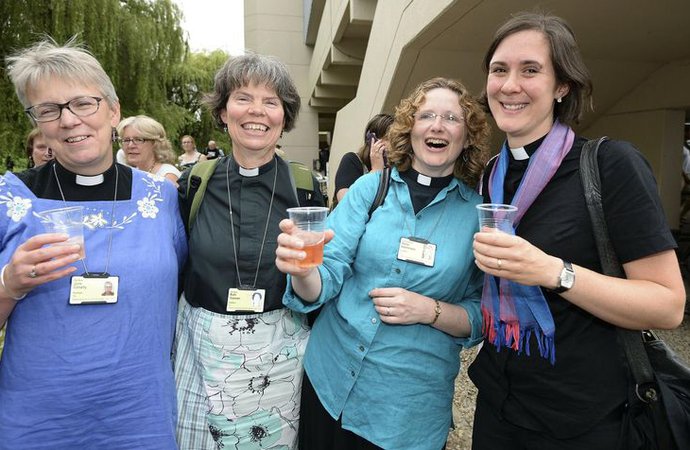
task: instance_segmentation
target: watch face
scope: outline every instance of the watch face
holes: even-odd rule
[[[560,279],[561,281],[561,287],[566,288],[564,289],[569,289],[573,286],[575,278],[574,272],[565,268],[564,268],[561,273]]]

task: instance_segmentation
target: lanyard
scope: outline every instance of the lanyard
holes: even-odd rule
[[[230,188],[229,172],[231,163],[234,159],[229,156],[226,168],[226,183],[229,214],[231,229],[231,234],[233,247],[235,268],[236,268],[237,279],[240,288],[245,287],[242,282],[239,270],[235,236],[234,231],[234,226]],[[253,289],[256,287],[260,265],[270,220],[276,185],[278,170],[278,162],[274,156],[275,164],[275,170],[273,184],[267,217],[261,245],[254,278],[254,283],[250,286],[246,286]]]
[[[115,184],[114,195],[111,212],[111,226],[109,234],[108,250],[107,255],[106,264],[104,273],[108,273],[109,264],[111,255],[113,232],[112,221],[114,217],[115,207],[117,199],[117,191],[118,187],[119,171],[116,163],[115,165]],[[67,205],[64,193],[60,183],[58,175],[56,169],[56,163],[53,163],[53,171],[56,181],[63,203],[67,206]],[[90,275],[85,262],[83,257],[81,260],[86,275]]]

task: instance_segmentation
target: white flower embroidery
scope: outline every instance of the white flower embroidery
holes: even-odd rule
[[[150,218],[155,219],[157,214],[159,210],[155,204],[156,198],[154,197],[152,198],[147,196],[147,197],[137,201],[138,209],[141,214],[143,218]]]
[[[92,214],[85,216],[84,221],[84,225],[90,229],[101,228],[105,227],[107,224],[107,220],[103,216],[103,211],[101,211],[96,214]]]
[[[0,203],[5,203],[7,208],[7,216],[11,218],[11,220],[15,222],[19,222],[27,213],[32,206],[32,200],[23,198],[17,196],[13,196],[8,193],[11,197],[0,196]]]

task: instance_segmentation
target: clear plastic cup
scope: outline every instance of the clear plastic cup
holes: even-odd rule
[[[319,266],[323,261],[324,238],[326,218],[329,208],[321,207],[297,207],[287,209],[289,217],[298,229],[296,236],[303,240],[304,244],[303,251],[307,252],[304,259],[296,261],[297,265],[303,268],[309,268]]]

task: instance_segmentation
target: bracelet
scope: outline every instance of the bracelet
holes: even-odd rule
[[[435,315],[434,319],[431,321],[429,325],[431,325],[435,324],[439,317],[441,313],[441,305],[439,301],[437,300],[435,300],[435,310],[434,308]]]
[[[16,301],[19,301],[26,297],[26,293],[18,297],[13,296],[9,291],[6,286],[4,280],[5,271],[8,265],[9,264],[5,264],[0,271],[0,285],[7,295],[11,298]]]

